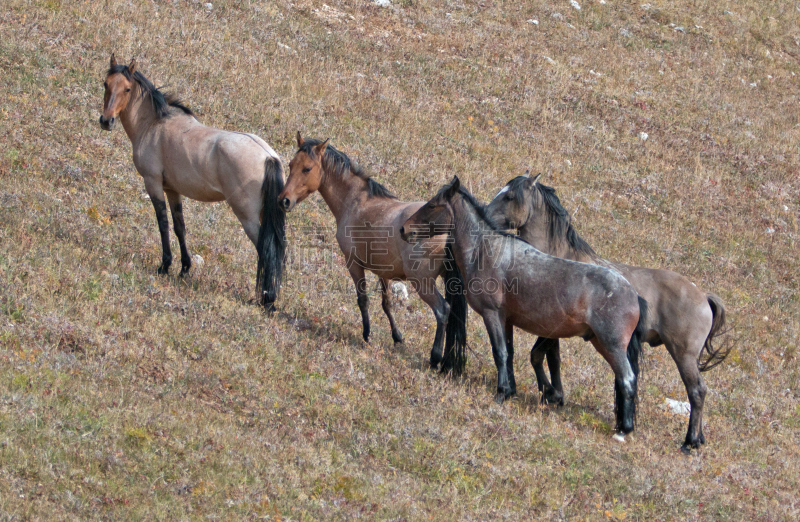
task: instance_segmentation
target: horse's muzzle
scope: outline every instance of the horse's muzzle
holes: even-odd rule
[[[290,199],[291,198],[285,197],[281,199],[280,198],[279,204],[280,208],[285,212],[290,212],[293,208],[295,204],[295,202]]]
[[[409,243],[416,243],[417,241],[416,235],[417,235],[415,231],[407,231],[404,226],[401,226],[399,230],[400,235],[403,240]]]
[[[116,121],[116,117],[106,118],[101,115],[99,121],[100,125],[103,130],[110,131],[112,130]]]

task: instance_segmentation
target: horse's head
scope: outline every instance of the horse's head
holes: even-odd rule
[[[127,67],[118,65],[113,53],[110,60],[110,67],[106,78],[104,82],[104,100],[103,113],[99,120],[101,128],[108,131],[112,130],[120,112],[125,110],[131,97],[132,90],[134,86],[133,74],[135,73],[137,65],[134,58]]]
[[[539,175],[531,177],[527,176],[517,176],[502,189],[498,193],[485,209],[487,217],[500,227],[507,229],[514,229],[523,227],[532,217],[534,198],[534,189]]]
[[[460,183],[458,177],[454,176],[453,180],[409,218],[405,222],[400,228],[401,238],[407,242],[412,243],[438,235],[449,233],[453,227],[454,221],[454,215],[451,203],[453,196],[459,191]]]
[[[298,150],[289,164],[289,174],[284,188],[278,197],[279,206],[287,213],[298,203],[320,188],[323,174],[322,160],[329,140],[310,146],[304,146],[306,142],[298,130],[297,137]]]

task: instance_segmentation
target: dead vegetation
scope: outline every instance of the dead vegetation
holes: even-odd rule
[[[753,2],[581,2],[579,11],[566,2],[396,1],[384,9],[369,1],[221,2],[9,0],[0,8],[0,460],[0,519],[160,518],[389,519],[722,519],[795,520],[800,514],[800,408],[798,254],[800,108],[797,99],[800,12],[791,4]],[[564,344],[565,409],[541,409],[527,358],[531,336],[517,335],[520,397],[499,408],[491,401],[495,372],[483,326],[472,316],[470,359],[464,380],[451,382],[423,369],[434,328],[433,316],[416,296],[398,305],[397,318],[407,346],[395,351],[375,294],[372,300],[373,345],[360,345],[360,319],[340,254],[333,246],[332,216],[317,196],[290,217],[291,259],[277,315],[266,317],[253,305],[255,252],[225,205],[185,203],[189,248],[206,261],[186,278],[155,276],[160,256],[157,227],[123,132],[105,133],[98,128],[102,78],[111,51],[121,58],[136,57],[147,77],[177,93],[209,125],[258,133],[287,159],[294,152],[293,135],[328,138],[404,199],[426,199],[456,172],[478,197],[489,198],[508,180],[529,168],[557,189],[582,235],[608,259],[675,269],[724,299],[738,345],[727,362],[707,374],[706,447],[688,458],[678,454],[686,421],[666,408],[665,398],[685,400],[683,386],[664,348],[647,348],[637,430],[624,447],[611,442],[612,376],[593,349],[579,341]]]

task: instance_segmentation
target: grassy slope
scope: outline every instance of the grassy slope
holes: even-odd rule
[[[507,517],[650,519],[798,519],[800,480],[798,245],[800,198],[797,96],[800,12],[761,2],[661,2],[646,10],[637,2],[583,2],[579,12],[564,2],[403,1],[383,10],[367,2],[214,2],[213,10],[192,2],[88,2],[8,0],[0,9],[0,468],[0,518],[338,518],[477,519]],[[686,399],[677,371],[663,348],[647,349],[638,430],[624,447],[611,442],[612,376],[602,359],[585,342],[565,342],[566,408],[539,408],[535,382],[526,362],[532,336],[517,335],[520,398],[498,408],[491,400],[495,374],[484,329],[473,315],[469,328],[473,352],[464,381],[448,381],[423,369],[433,334],[432,313],[414,296],[396,312],[408,347],[394,350],[386,322],[373,296],[374,343],[362,347],[357,306],[331,234],[332,217],[317,196],[290,216],[292,253],[279,314],[267,319],[252,305],[255,253],[226,205],[185,204],[190,249],[206,259],[187,279],[155,277],[160,252],[152,209],[130,160],[130,142],[121,130],[104,134],[98,125],[103,73],[111,50],[124,61],[134,55],[155,84],[167,84],[214,126],[258,133],[289,159],[295,132],[328,137],[405,199],[425,199],[456,172],[475,194],[488,199],[510,178],[530,168],[557,189],[585,238],[610,259],[675,269],[723,298],[739,345],[727,363],[707,375],[706,449],[687,458],[678,453],[687,420],[664,411],[664,398]]]

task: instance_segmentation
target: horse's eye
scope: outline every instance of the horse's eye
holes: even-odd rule
[[[311,168],[309,167],[304,167],[302,170],[303,173],[307,173],[311,171]]]
[[[514,200],[514,196],[511,194],[507,194],[505,198],[508,201],[512,201]]]
[[[126,93],[131,91],[130,87],[129,89],[128,87],[125,91]]]

